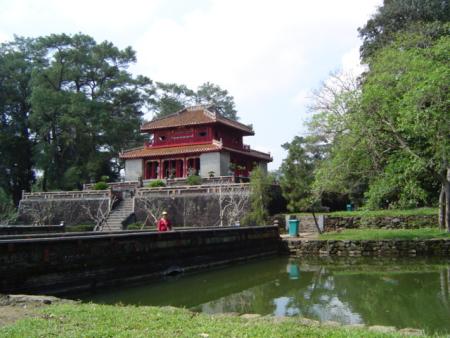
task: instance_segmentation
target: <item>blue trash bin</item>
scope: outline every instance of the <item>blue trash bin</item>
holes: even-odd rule
[[[295,219],[290,219],[289,222],[289,236],[294,237],[298,237],[299,231],[299,220]]]
[[[348,211],[352,211],[353,209],[353,208],[352,204],[347,204],[346,207],[347,212]]]

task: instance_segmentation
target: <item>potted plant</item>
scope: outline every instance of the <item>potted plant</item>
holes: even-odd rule
[[[210,171],[208,172],[209,178],[213,178],[215,176],[215,172],[214,171]]]

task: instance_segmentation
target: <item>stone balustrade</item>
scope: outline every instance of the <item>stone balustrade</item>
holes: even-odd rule
[[[204,185],[182,186],[165,187],[145,188],[138,189],[136,192],[136,197],[144,197],[150,195],[168,196],[175,195],[203,194],[214,193],[216,194],[221,192],[224,193],[228,193],[245,191],[245,192],[250,190],[250,184],[246,183],[237,183],[239,184],[213,185]]]
[[[22,200],[52,200],[75,199],[102,199],[109,198],[111,193],[110,190],[90,190],[86,191],[85,190],[81,191],[65,191],[43,192],[33,192],[29,193],[24,191],[22,195]]]
[[[137,181],[128,181],[124,182],[109,182],[107,183],[110,188],[114,191],[118,191],[133,190],[140,187],[140,183]],[[93,189],[96,183],[85,183],[87,184],[83,184],[83,189],[84,191]]]

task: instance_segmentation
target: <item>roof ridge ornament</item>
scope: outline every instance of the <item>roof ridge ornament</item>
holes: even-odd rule
[[[208,104],[210,105],[204,105],[203,108],[204,113],[208,116],[214,119],[215,120],[217,120],[217,112],[216,107],[212,104]],[[211,109],[212,108],[214,109]]]

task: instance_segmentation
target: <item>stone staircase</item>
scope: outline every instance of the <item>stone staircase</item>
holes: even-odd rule
[[[300,222],[299,227],[299,232],[302,233],[312,233],[310,234],[318,233],[317,228],[315,224],[313,216],[307,215],[303,215],[299,217]],[[316,213],[316,219],[318,223],[320,228],[323,229],[323,225],[324,221],[323,215],[318,214],[318,216]],[[290,216],[286,215],[286,224],[288,224],[289,217]]]
[[[102,228],[101,231],[119,231],[123,230],[122,222],[129,216],[134,212],[133,207],[133,197],[125,197],[116,208],[112,210]]]

